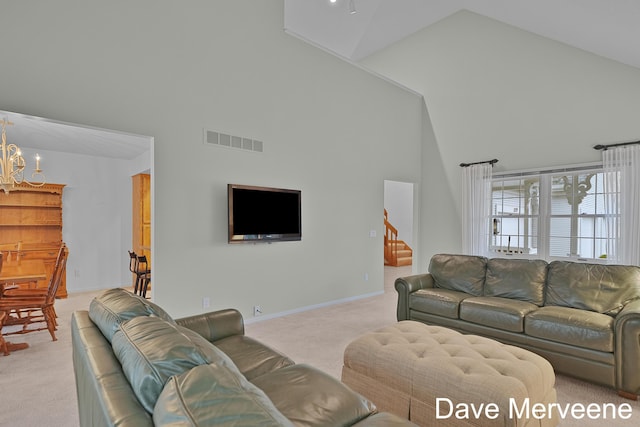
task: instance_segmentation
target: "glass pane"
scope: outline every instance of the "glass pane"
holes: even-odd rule
[[[520,230],[520,226],[521,220],[520,218],[512,218],[506,217],[501,219],[501,229],[500,233],[504,236],[515,235],[519,234]]]
[[[539,197],[539,177],[523,179],[516,179],[494,182],[492,196],[492,235],[490,240],[493,251],[505,253],[531,253],[531,248],[537,248],[537,233]],[[534,217],[527,216],[534,215]]]
[[[570,245],[571,241],[569,238],[551,237],[549,240],[549,252],[550,256],[557,257],[565,257],[570,256]]]
[[[606,214],[605,201],[605,196],[602,194],[598,194],[594,196],[595,198],[595,214],[602,215]]]
[[[594,257],[597,258],[606,258],[607,256],[607,239],[595,239],[594,242]]]
[[[594,227],[595,219],[592,217],[579,217],[578,220],[578,225],[577,236],[582,238],[587,237],[594,237]]]
[[[552,194],[551,203],[551,215],[568,215],[572,213],[572,208],[568,201],[564,191],[563,192],[557,193]]]
[[[593,178],[592,179],[592,183],[594,190],[594,192],[600,194],[604,193],[605,190],[604,185],[604,175],[603,173],[599,173]]]
[[[594,232],[594,237],[599,238],[608,238],[608,226],[607,221],[605,218],[601,217],[597,217],[595,218],[594,219],[595,223]]]
[[[578,255],[581,257],[594,258],[594,243],[593,239],[589,238],[578,238]]]
[[[571,237],[571,218],[551,218],[550,223],[550,236],[555,237]]]
[[[578,214],[584,215],[585,213],[590,215],[595,214],[596,206],[596,196],[593,194],[587,194],[583,199],[579,206]]]

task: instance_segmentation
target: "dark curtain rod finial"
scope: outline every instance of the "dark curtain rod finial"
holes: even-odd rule
[[[492,159],[492,160],[476,162],[472,163],[460,163],[459,167],[467,167],[473,165],[489,163],[493,166],[494,164],[498,162],[498,159]]]
[[[635,142],[630,142],[620,143],[605,145],[599,144],[592,147],[596,150],[601,150],[605,151],[609,148],[614,147],[631,145],[638,144],[640,144],[640,141],[633,141]]]

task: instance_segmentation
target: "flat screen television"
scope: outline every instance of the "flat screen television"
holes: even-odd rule
[[[301,224],[301,190],[294,190],[234,184],[228,184],[228,243],[239,243],[289,241],[301,240],[302,231]]]

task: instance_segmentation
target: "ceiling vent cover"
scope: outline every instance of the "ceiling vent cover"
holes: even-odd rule
[[[252,139],[228,134],[205,129],[204,136],[204,143],[210,145],[241,150],[257,152],[263,152],[264,145],[262,141]]]

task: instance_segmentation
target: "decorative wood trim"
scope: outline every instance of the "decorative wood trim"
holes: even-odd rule
[[[7,195],[8,196],[14,191],[42,192],[45,192],[58,194],[62,194],[63,189],[65,186],[65,184],[46,183],[41,186],[35,187],[25,183],[21,183],[14,186],[11,190]],[[37,185],[40,183],[33,183]]]

